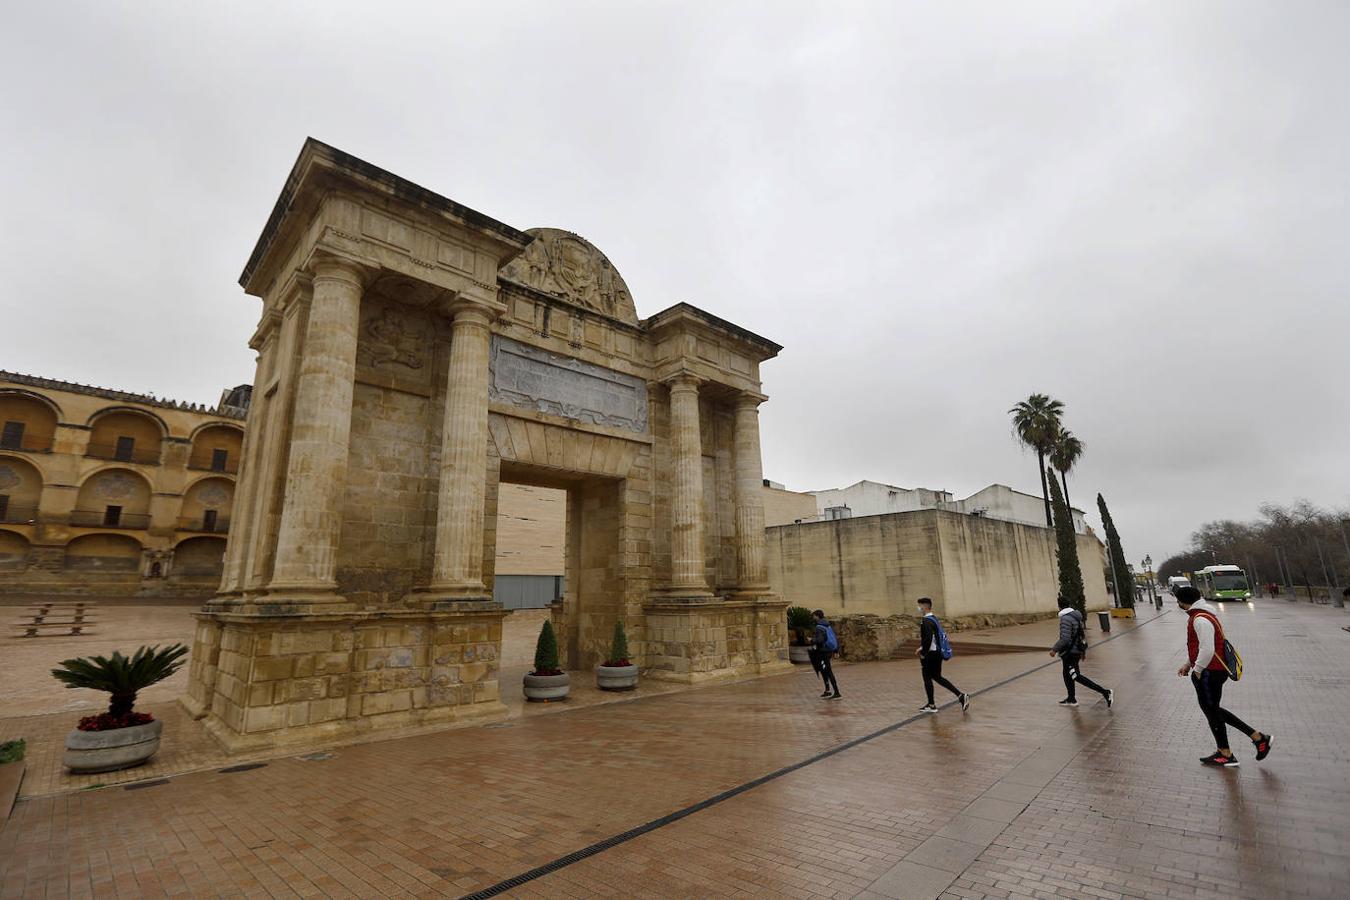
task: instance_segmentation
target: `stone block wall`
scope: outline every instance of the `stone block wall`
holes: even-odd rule
[[[231,751],[343,737],[377,728],[416,726],[502,712],[498,683],[501,612],[465,613],[390,611],[326,618],[301,618],[272,622],[226,616],[223,622],[203,619],[197,631],[192,658],[192,676],[185,706],[195,715],[213,714],[207,726]]]
[[[780,526],[767,529],[766,545],[772,589],[791,604],[824,609],[832,618],[863,613],[880,616],[905,615],[919,596],[932,597],[936,612],[945,620],[972,615],[1056,612],[1058,579],[1053,530],[937,510],[918,511]],[[1078,551],[1090,609],[1108,606],[1097,543],[1090,535],[1078,535]]]

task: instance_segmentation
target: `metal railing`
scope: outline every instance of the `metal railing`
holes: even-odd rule
[[[85,456],[89,457],[150,465],[157,465],[160,461],[160,450],[158,446],[151,448],[132,447],[129,451],[118,447],[116,444],[92,443],[86,449]]]
[[[178,523],[178,530],[217,534],[223,534],[228,533],[230,520],[228,516],[218,518],[212,523],[203,518],[179,518]]]
[[[38,513],[37,507],[20,505],[10,503],[5,505],[4,509],[0,513],[0,523],[7,524],[32,524],[36,522]]]
[[[122,512],[114,518],[105,510],[76,509],[70,513],[70,523],[77,526],[131,529],[144,529],[149,527],[151,516],[145,513],[138,513]]]
[[[46,437],[25,435],[16,439],[11,437],[7,438],[0,437],[0,450],[15,450],[23,452],[51,452],[54,440],[52,437]]]

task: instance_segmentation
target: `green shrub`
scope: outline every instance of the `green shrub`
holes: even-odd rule
[[[811,610],[800,606],[787,607],[786,613],[788,626],[793,635],[795,643],[799,646],[807,644],[807,634],[815,629],[815,619]]]
[[[140,648],[129,659],[117,651],[110,657],[75,658],[62,661],[59,668],[52,670],[52,675],[68,688],[87,688],[110,693],[109,715],[116,717],[126,716],[132,711],[138,692],[171,676],[183,663],[189,649],[181,644],[174,644],[162,649],[158,646]]]
[[[544,621],[537,643],[534,661],[534,670],[531,674],[538,676],[546,676],[562,674],[559,664],[558,647],[556,635],[550,620]]]
[[[20,761],[24,758],[26,745],[25,740],[20,738],[0,743],[0,764]]]
[[[616,621],[609,654],[606,665],[613,666],[626,666],[631,665],[627,640],[625,631],[621,621]]]

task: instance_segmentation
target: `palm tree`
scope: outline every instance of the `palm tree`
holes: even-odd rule
[[[1051,465],[1059,472],[1066,503],[1072,509],[1067,488],[1067,473],[1072,470],[1085,451],[1085,444],[1067,429],[1060,428],[1049,455]]]
[[[132,712],[138,692],[169,677],[183,664],[188,648],[179,643],[161,649],[158,645],[140,648],[129,658],[116,651],[110,657],[75,658],[62,661],[59,669],[52,669],[52,675],[68,688],[87,688],[107,692],[110,696],[109,715],[124,716]]]
[[[1041,483],[1047,523],[1047,528],[1053,526],[1046,472],[1045,458],[1053,447],[1055,438],[1061,429],[1060,423],[1065,404],[1044,394],[1031,394],[1026,401],[1021,401],[1008,411],[1012,418],[1014,433],[1023,444],[1037,452]]]

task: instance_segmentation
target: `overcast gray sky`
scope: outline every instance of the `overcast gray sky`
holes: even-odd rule
[[[1077,506],[1104,491],[1133,560],[1181,549],[1191,528],[1213,517],[1254,517],[1258,502],[1304,496],[1328,505],[1350,505],[1350,427],[1346,237],[1350,5],[1335,2],[977,3],[250,3],[13,3],[0,36],[0,270],[3,274],[0,368],[204,402],[254,375],[248,339],[259,309],[235,281],[306,134],[316,137],[517,227],[557,226],[586,235],[620,267],[643,317],[685,300],[784,344],[782,356],[763,367],[765,475],[800,490],[844,485],[863,478],[968,493],[994,481],[1037,492],[1036,463],[1011,440],[1006,409],[1035,390],[1061,398],[1088,452],[1069,488]]]

